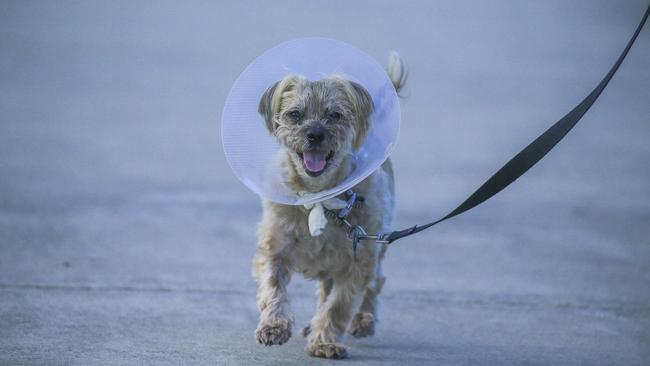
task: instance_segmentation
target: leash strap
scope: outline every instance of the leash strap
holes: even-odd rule
[[[608,73],[589,95],[579,104],[526,147],[500,169],[481,186],[468,198],[456,208],[441,219],[422,225],[416,225],[406,229],[379,235],[377,241],[390,244],[395,241],[422,231],[473,208],[495,195],[520,177],[546,155],[575,126],[594,103],[600,95],[614,75],[625,58],[643,27],[650,12],[649,6],[635,32],[616,62]]]

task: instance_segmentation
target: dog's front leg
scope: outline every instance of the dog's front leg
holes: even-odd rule
[[[258,280],[258,292],[257,296],[260,313],[260,321],[255,333],[258,342],[267,346],[284,344],[291,336],[293,318],[289,310],[289,303],[286,288],[290,280],[290,272],[283,260],[279,255],[270,253],[262,242],[255,257],[255,273]]]
[[[344,332],[350,317],[353,300],[356,295],[354,281],[348,278],[335,278],[333,284],[331,291],[325,300],[319,308],[310,325],[311,331],[308,337],[308,351],[310,355],[318,357],[331,358],[343,358],[347,356],[347,350],[342,344],[338,343]]]

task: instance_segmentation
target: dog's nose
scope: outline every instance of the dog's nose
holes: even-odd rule
[[[319,126],[316,126],[309,129],[306,136],[308,141],[311,143],[318,143],[322,142],[325,136],[325,132],[323,127]]]

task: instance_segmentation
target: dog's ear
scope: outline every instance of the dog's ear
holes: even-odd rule
[[[361,85],[355,82],[350,82],[350,89],[351,93],[350,100],[355,111],[355,128],[356,132],[353,144],[354,151],[355,150],[359,149],[363,143],[370,129],[370,116],[374,109],[373,101],[368,91]]]
[[[283,98],[291,97],[291,92],[295,92],[299,87],[303,87],[306,80],[305,78],[299,75],[288,75],[287,77],[275,83],[266,90],[262,96],[259,103],[258,110],[259,114],[264,118],[267,128],[271,134],[274,134],[277,124],[278,113],[279,113],[282,107]]]
[[[275,123],[274,121],[276,112],[272,107],[273,97],[277,88],[281,81],[276,82],[265,91],[260,100],[258,108],[258,113],[264,118],[267,128],[272,135],[275,129]]]

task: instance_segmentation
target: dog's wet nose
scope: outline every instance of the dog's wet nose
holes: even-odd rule
[[[323,127],[321,126],[315,126],[311,128],[310,128],[307,133],[306,135],[307,139],[310,143],[314,143],[314,144],[322,142],[325,136],[325,131]]]

